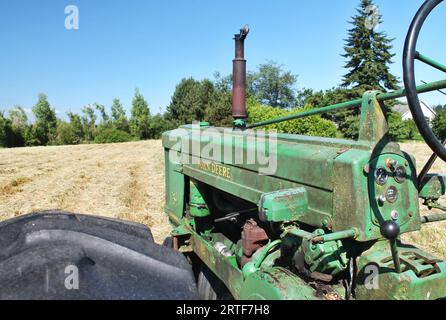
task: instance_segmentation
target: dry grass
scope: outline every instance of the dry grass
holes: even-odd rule
[[[0,220],[35,211],[49,209],[60,209],[74,212],[113,217],[144,223],[151,228],[156,240],[160,243],[169,232],[170,228],[163,211],[164,195],[164,162],[161,141],[146,141],[120,144],[25,148],[19,149],[0,149]],[[403,236],[405,241],[414,243],[427,250],[442,257],[446,257],[446,222],[424,226],[422,231]],[[402,148],[416,157],[419,168],[425,163],[431,153],[427,146],[422,143],[402,144]],[[434,167],[434,172],[446,173],[445,163],[439,160]],[[430,213],[424,209],[423,214]]]
[[[421,231],[408,234],[403,236],[403,240],[407,242],[413,243],[426,250],[442,258],[446,258],[446,222],[442,222],[440,223],[436,223],[424,225]],[[418,170],[419,172],[431,155],[432,153],[425,143],[409,143],[401,144],[402,149],[416,157]],[[446,163],[439,159],[434,165],[431,172],[446,174]],[[436,210],[430,211],[423,206],[419,206],[422,208],[422,214],[430,214],[439,213],[442,211]],[[446,204],[446,199],[442,199],[441,204]]]
[[[59,209],[69,211],[130,220],[143,223],[150,227],[157,241],[161,242],[169,231],[169,225],[163,212],[164,192],[164,165],[161,141],[146,141],[121,144],[23,148],[19,149],[0,149],[0,220],[35,211],[50,209]]]

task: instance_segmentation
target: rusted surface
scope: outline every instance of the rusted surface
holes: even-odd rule
[[[240,34],[236,34],[234,38],[235,42],[235,58],[233,61],[233,98],[232,111],[234,119],[247,119],[246,104],[246,61],[244,57],[244,42],[249,32],[249,27],[245,26],[244,28],[240,30]]]
[[[251,260],[251,258],[255,252],[264,246],[268,242],[269,238],[264,229],[258,226],[255,220],[251,219],[245,223],[243,228],[242,235],[242,244],[243,250],[242,265],[244,265]]]

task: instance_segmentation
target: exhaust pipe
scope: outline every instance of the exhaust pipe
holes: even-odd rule
[[[234,121],[234,127],[241,128],[245,128],[247,119],[246,102],[246,61],[244,57],[244,42],[249,32],[249,26],[247,25],[242,29],[241,28],[240,33],[234,36],[235,44],[235,58],[233,61],[233,86],[232,109],[232,114]]]

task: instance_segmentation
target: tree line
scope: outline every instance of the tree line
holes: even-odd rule
[[[176,87],[164,114],[151,115],[149,105],[140,92],[136,88],[128,118],[124,107],[119,99],[114,99],[109,112],[103,104],[86,105],[79,114],[70,112],[67,115],[68,121],[58,119],[46,96],[41,94],[32,110],[35,120],[32,124],[28,123],[27,115],[23,107],[15,107],[6,114],[0,112],[0,145],[6,147],[92,143],[120,142],[144,139],[158,139],[163,132],[194,121],[206,121],[216,126],[231,126],[232,75],[223,76],[217,72],[212,79],[197,80],[193,78],[183,78]],[[366,23],[368,16],[367,8],[373,4],[373,0],[362,0],[355,15],[350,22],[352,26],[345,41],[343,58],[347,59],[344,66],[347,71],[338,86],[327,90],[316,91],[308,88],[297,89],[298,76],[285,69],[283,65],[270,61],[258,66],[256,70],[247,73],[247,87],[248,115],[251,123],[310,109],[317,108],[359,98],[368,90],[388,91],[399,88],[400,80],[391,73],[389,67],[393,63],[392,42],[384,31],[378,32]],[[296,120],[267,127],[281,132],[333,137],[342,137],[354,139],[358,138],[359,109],[355,109]],[[395,140],[421,139],[413,120],[402,120],[401,115],[391,110],[396,101],[391,101],[385,105],[385,114],[388,121],[391,137]],[[440,106],[437,110],[437,115],[432,123],[434,132],[440,137],[446,137],[446,115],[445,108]],[[378,23],[382,23],[382,17],[378,16]]]

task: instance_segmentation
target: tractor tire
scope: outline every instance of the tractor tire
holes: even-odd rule
[[[163,246],[167,247],[168,248],[173,248],[173,238],[170,236],[169,236],[165,238],[163,242]]]
[[[233,300],[232,296],[227,289],[221,280],[217,278],[207,266],[202,263],[197,282],[199,298],[203,300]]]
[[[0,223],[0,299],[55,299],[59,300],[72,299],[92,299],[96,300],[109,299],[143,299],[156,300],[163,299],[172,300],[197,299],[198,295],[191,267],[183,255],[173,250],[154,243],[150,230],[144,225],[112,219],[57,211],[47,211],[22,216]]]

